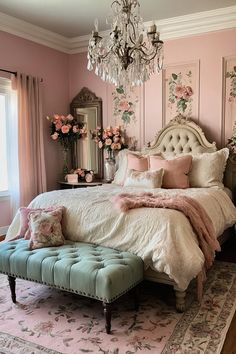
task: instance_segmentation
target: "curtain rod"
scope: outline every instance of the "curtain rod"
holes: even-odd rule
[[[17,72],[15,71],[11,71],[3,69],[0,69],[0,71],[8,73],[13,74],[16,76],[17,76]],[[41,77],[40,82],[43,82],[43,80]]]
[[[16,77],[17,73],[16,71],[11,71],[3,69],[0,69],[0,71],[1,71],[13,74],[14,74]]]

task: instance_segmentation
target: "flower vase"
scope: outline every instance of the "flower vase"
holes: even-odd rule
[[[116,163],[113,150],[108,150],[108,156],[105,160],[105,167],[104,165],[105,173],[105,179],[107,182],[111,182],[113,181],[116,170]]]
[[[70,150],[66,149],[63,149],[63,175],[64,179],[65,177],[68,173],[69,172],[68,163],[68,151]]]

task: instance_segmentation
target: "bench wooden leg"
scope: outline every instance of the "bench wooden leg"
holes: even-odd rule
[[[139,309],[139,286],[136,286],[133,290],[134,301],[134,305],[135,311],[138,311]]]
[[[104,312],[104,314],[106,322],[105,329],[106,327],[106,333],[109,334],[110,334],[111,328],[111,304],[109,303],[103,302]]]
[[[8,276],[8,279],[11,292],[11,296],[13,303],[16,303],[16,299],[15,286],[15,279],[17,278],[10,276]]]

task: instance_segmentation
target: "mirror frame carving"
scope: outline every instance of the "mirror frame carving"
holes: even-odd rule
[[[72,116],[76,117],[76,109],[79,108],[83,108],[96,107],[97,109],[97,126],[100,126],[103,130],[102,113],[102,99],[96,96],[96,94],[91,91],[86,87],[83,87],[79,93],[74,97],[70,105],[70,112]],[[98,173],[94,175],[97,178],[102,179],[103,177],[103,154],[101,150],[97,147],[98,151]],[[91,132],[87,132],[88,135]],[[74,163],[75,165],[75,160]]]

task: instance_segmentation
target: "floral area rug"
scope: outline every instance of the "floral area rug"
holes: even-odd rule
[[[175,312],[174,295],[171,288],[148,282],[144,282],[140,288],[140,308],[138,312],[133,311],[133,300],[131,294],[126,295],[114,304],[112,319],[112,335],[107,335],[104,328],[104,320],[102,306],[100,302],[50,288],[46,286],[17,279],[17,304],[13,304],[10,299],[10,292],[6,275],[0,275],[0,353],[15,354],[56,354],[60,353],[67,354],[92,353],[105,354],[131,354],[135,353],[164,354],[177,354],[220,353],[228,329],[236,308],[236,264],[220,262],[216,262],[208,275],[208,279],[205,285],[204,296],[200,306],[196,300],[196,288],[192,286],[187,296],[188,308],[186,312],[182,314]]]

